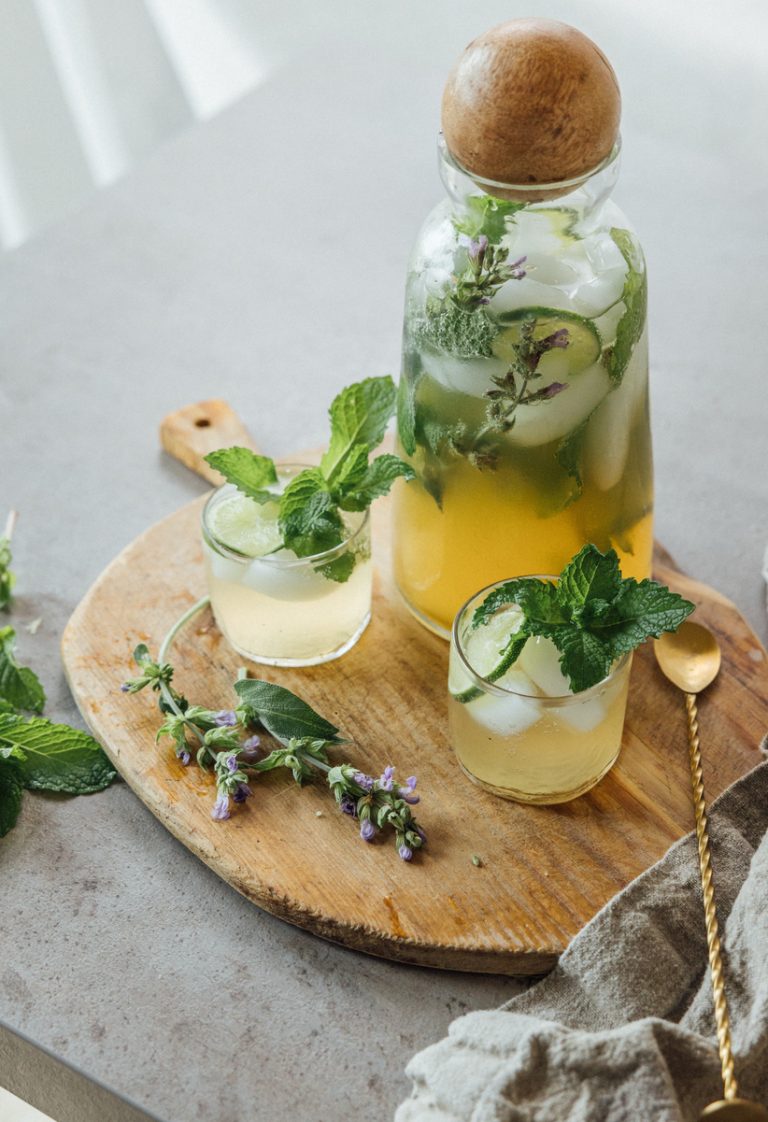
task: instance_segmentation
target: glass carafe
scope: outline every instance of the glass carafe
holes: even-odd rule
[[[521,573],[558,572],[585,542],[617,550],[624,576],[648,577],[652,551],[652,465],[649,420],[645,264],[639,243],[626,218],[609,196],[618,174],[619,144],[601,166],[578,181],[533,187],[499,184],[471,177],[458,166],[440,140],[440,171],[448,196],[428,216],[413,251],[407,281],[402,371],[398,405],[398,452],[414,466],[416,479],[397,486],[395,496],[395,570],[398,587],[409,607],[427,626],[447,636],[456,611],[478,588]]]

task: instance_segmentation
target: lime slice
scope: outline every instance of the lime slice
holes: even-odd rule
[[[250,557],[260,557],[277,549],[283,544],[278,522],[279,507],[277,502],[259,504],[244,495],[237,493],[222,499],[213,506],[208,517],[208,525],[211,533],[221,543],[231,549]]]
[[[542,376],[555,378],[579,373],[596,363],[600,357],[602,342],[599,332],[591,320],[565,310],[542,307],[525,307],[501,314],[498,321],[504,326],[492,345],[493,353],[510,364],[515,356],[514,347],[520,340],[523,321],[535,317],[534,339],[541,340],[561,329],[568,330],[568,345],[566,349],[556,348],[543,355],[537,367]]]
[[[465,657],[475,674],[489,682],[495,682],[505,674],[516,660],[519,653],[519,646],[509,641],[519,632],[523,619],[523,613],[515,604],[500,610],[486,623],[468,633],[463,642]],[[456,700],[465,703],[481,696],[482,690],[473,684],[456,652],[452,649],[449,672],[449,691]]]

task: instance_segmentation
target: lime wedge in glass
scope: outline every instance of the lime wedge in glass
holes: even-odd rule
[[[225,546],[248,557],[259,557],[272,552],[281,547],[282,541],[278,520],[278,502],[259,504],[242,494],[236,493],[215,503],[210,511],[208,523],[212,535]]]
[[[500,680],[515,662],[520,652],[519,643],[512,642],[520,629],[524,615],[516,605],[501,609],[485,624],[467,633],[462,644],[466,658],[476,675],[491,683]],[[449,669],[449,691],[456,700],[466,703],[480,696],[482,691],[474,685],[453,645]]]

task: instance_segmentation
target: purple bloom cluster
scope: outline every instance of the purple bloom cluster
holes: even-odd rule
[[[225,794],[220,794],[217,799],[211,812],[211,818],[218,820],[225,820],[230,818],[229,801],[229,797]]]

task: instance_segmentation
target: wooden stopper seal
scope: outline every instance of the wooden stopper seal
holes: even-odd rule
[[[442,103],[442,128],[450,155],[472,176],[502,184],[534,187],[584,177],[610,155],[618,136],[621,102],[616,76],[606,57],[588,37],[565,23],[535,18],[507,21],[471,41],[448,77]]]

